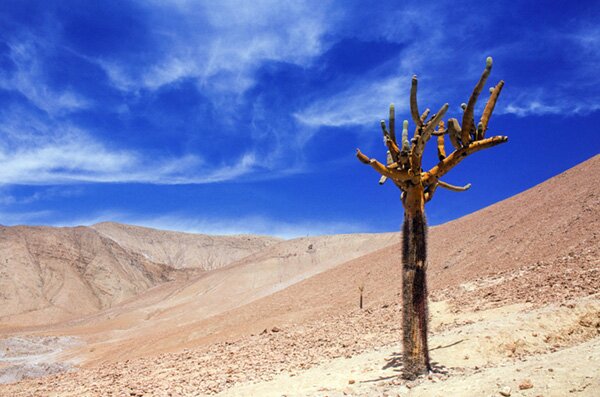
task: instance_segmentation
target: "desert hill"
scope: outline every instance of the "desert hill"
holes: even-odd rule
[[[276,238],[251,236],[211,236],[162,231],[146,228],[108,223],[88,227],[61,228],[20,226],[10,227],[0,227],[0,320],[1,325],[29,325],[53,323],[86,315],[112,306],[164,282],[187,277],[198,272],[223,266],[280,241]],[[186,252],[182,246],[190,247]]]
[[[465,395],[497,395],[499,387],[509,383],[514,390],[530,383],[519,395],[564,395],[570,393],[592,396],[600,387],[600,380],[594,370],[600,362],[598,339],[600,332],[600,196],[598,192],[600,156],[595,157],[523,193],[459,219],[430,229],[429,280],[432,302],[432,354],[440,374],[410,384],[395,379],[401,314],[398,293],[400,289],[400,234],[320,237],[281,242],[229,265],[191,278],[162,284],[109,309],[71,322],[15,334],[11,338],[76,337],[81,343],[67,348],[56,360],[77,359],[85,368],[76,372],[0,387],[0,392],[15,395],[128,393],[132,395],[157,394],[193,395],[222,392],[228,395],[396,395]],[[359,285],[364,285],[366,310],[357,310]]]
[[[104,222],[90,226],[102,235],[116,242],[128,251],[138,253],[155,262],[163,264],[175,269],[196,268],[204,270],[213,270],[224,266],[281,241],[277,238],[264,236],[243,235],[227,236],[215,236],[168,231],[109,222]]]
[[[0,316],[3,326],[10,322],[18,324],[29,323],[24,317],[29,318],[34,323],[43,323],[91,313],[110,306],[137,294],[144,290],[174,277],[172,269],[125,250],[115,242],[86,227],[68,228],[30,227],[0,227],[0,290],[2,294],[2,304],[0,308]]]

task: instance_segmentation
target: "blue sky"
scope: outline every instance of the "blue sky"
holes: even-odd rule
[[[451,105],[447,117],[458,117],[489,55],[495,60],[488,87],[503,79],[507,81],[490,124],[489,134],[509,135],[509,143],[472,155],[444,179],[451,184],[473,183],[471,190],[460,194],[439,190],[427,209],[430,224],[439,224],[507,198],[600,153],[600,27],[594,17],[600,14],[598,1],[408,2],[317,1],[313,2],[148,0],[144,1],[5,1],[0,3],[0,224],[86,225],[109,220],[162,228],[207,233],[261,233],[287,237],[331,233],[399,231],[402,213],[398,190],[391,184],[379,186],[375,172],[354,159],[355,147],[381,160],[385,159],[379,126],[390,102],[395,102],[399,119],[408,118],[408,97],[411,75],[418,74],[420,107],[436,110],[446,101]],[[435,145],[431,144],[424,163],[434,165]]]

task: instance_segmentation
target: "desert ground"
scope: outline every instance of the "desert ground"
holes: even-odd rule
[[[163,231],[111,223],[75,228],[25,227],[0,227],[0,395],[5,396],[539,396],[600,396],[600,155],[524,192],[462,218],[429,229],[430,349],[435,371],[410,382],[401,378],[400,233],[321,236],[284,240],[262,236],[209,236]],[[364,309],[358,309],[359,287],[364,287]]]

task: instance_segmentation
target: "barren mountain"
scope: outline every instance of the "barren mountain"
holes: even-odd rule
[[[1,298],[0,313],[2,325],[13,324],[26,325],[53,322],[72,317],[88,314],[107,307],[135,295],[148,288],[173,278],[172,269],[125,250],[115,242],[86,227],[68,228],[28,227],[0,227],[0,284]]]
[[[140,254],[152,261],[163,264],[175,269],[190,268],[198,268],[204,270],[210,270],[217,269],[281,241],[282,240],[271,237],[247,235],[225,236],[215,236],[167,231],[109,222],[105,222],[91,226],[101,234],[120,244],[126,250]]]
[[[53,323],[90,314],[123,301],[161,283],[179,278],[186,278],[191,274],[225,265],[280,241],[276,238],[249,236],[211,236],[161,231],[145,228],[108,223],[92,227],[59,228],[45,227],[0,227],[0,320],[3,326],[12,325],[29,325]],[[185,251],[182,246],[188,246],[189,250]]]
[[[79,360],[85,367],[78,371],[0,387],[0,392],[12,395],[99,395],[104,394],[157,395],[195,395],[199,394],[336,396],[349,395],[499,395],[558,396],[573,394],[595,396],[600,388],[600,378],[596,370],[600,362],[600,192],[600,155],[514,197],[430,230],[429,279],[432,301],[431,350],[437,373],[413,382],[398,380],[401,313],[398,294],[401,284],[399,234],[322,237],[281,242],[230,265],[189,280],[162,284],[124,303],[75,322],[14,334],[5,340],[15,344],[15,338],[46,342],[71,335],[80,345],[60,346],[66,351],[52,359],[62,365],[69,359]],[[358,310],[358,287],[364,284],[366,310]]]

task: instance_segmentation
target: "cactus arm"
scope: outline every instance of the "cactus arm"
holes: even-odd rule
[[[449,184],[440,180],[438,180],[438,184],[439,186],[454,192],[462,192],[467,190],[471,187],[470,183],[464,186],[457,186]]]
[[[485,149],[507,142],[509,138],[506,136],[496,136],[488,138],[482,140],[476,141],[463,148],[456,150],[435,166],[424,176],[423,181],[424,184],[430,183],[433,178],[439,179],[447,173],[465,158],[469,155],[478,151]]]
[[[451,144],[453,145],[455,149],[459,149],[463,146],[461,146],[459,138],[461,129],[457,119],[453,118],[448,120],[448,133]]]
[[[369,162],[372,168],[382,175],[392,179],[394,179],[394,175],[393,171],[386,167],[375,159],[371,159]]]
[[[422,124],[426,122],[425,121],[429,114],[430,113],[430,109],[428,108],[421,114],[420,119]]]
[[[382,119],[380,122],[380,124],[384,138],[384,139],[388,137],[389,137],[389,133],[386,126],[385,120]]]
[[[370,159],[360,151],[361,150],[357,148],[356,151],[356,155],[359,161],[360,161],[364,164],[369,164]]]
[[[494,109],[498,98],[501,91],[504,85],[504,81],[502,79],[492,90],[491,95],[485,107],[480,121],[483,126],[483,132],[481,138],[482,140],[488,127],[489,120]]]
[[[446,102],[440,109],[432,118],[426,125],[422,132],[421,137],[424,143],[425,143],[429,140],[434,129],[440,122],[443,117],[447,111],[449,106]]]
[[[445,123],[443,121],[439,121],[441,122],[438,125],[438,129],[433,131],[432,134],[433,136],[437,136],[437,137],[446,135],[447,133],[448,135],[448,131],[445,127]]]
[[[424,128],[417,127],[413,141],[414,142],[410,153],[410,165],[414,174],[419,174],[421,170],[422,155],[426,144],[430,138],[434,128],[438,125],[448,108],[448,104],[446,102],[425,126]],[[416,135],[419,133],[420,131],[420,135]]]
[[[408,131],[408,120],[404,120],[403,123],[402,138],[402,151],[408,152],[407,151],[409,150]]]
[[[477,99],[479,95],[483,89],[486,81],[491,71],[493,61],[491,57],[486,58],[486,66],[483,72],[470,97],[466,108],[463,115],[462,126],[462,132],[461,137],[464,145],[468,145],[470,142],[470,133],[474,126],[474,109]]]
[[[412,77],[410,95],[410,107],[411,115],[415,124],[418,126],[422,125],[418,109],[417,98],[417,87],[418,83],[417,76],[413,75]]]
[[[440,121],[438,128],[437,139],[437,146],[438,158],[441,162],[446,156],[444,138],[444,122]]]
[[[430,201],[433,197],[433,195],[438,186],[438,184],[439,183],[435,182],[430,185],[429,185],[424,193],[424,199],[426,203]]]
[[[410,179],[408,171],[404,170],[400,170],[393,168],[387,167],[382,164],[375,159],[371,159],[367,156],[362,153],[359,149],[357,149],[356,156],[362,163],[370,165],[374,169],[380,174],[397,182],[402,183]]]
[[[391,138],[387,137],[385,139],[385,143],[387,147],[389,152],[391,155],[394,161],[398,161],[399,156],[400,154],[400,150],[396,144]]]
[[[483,127],[483,123],[481,122],[479,122],[475,133],[475,139],[473,140],[479,140],[483,139],[484,132]]]
[[[373,169],[382,175],[387,177],[395,181],[403,182],[409,179],[408,172],[404,170],[400,170],[392,168],[387,167],[382,164],[375,159],[371,159],[369,163]]]
[[[389,109],[389,135],[391,139],[394,143],[396,142],[395,127],[395,108],[393,103],[391,103]]]

